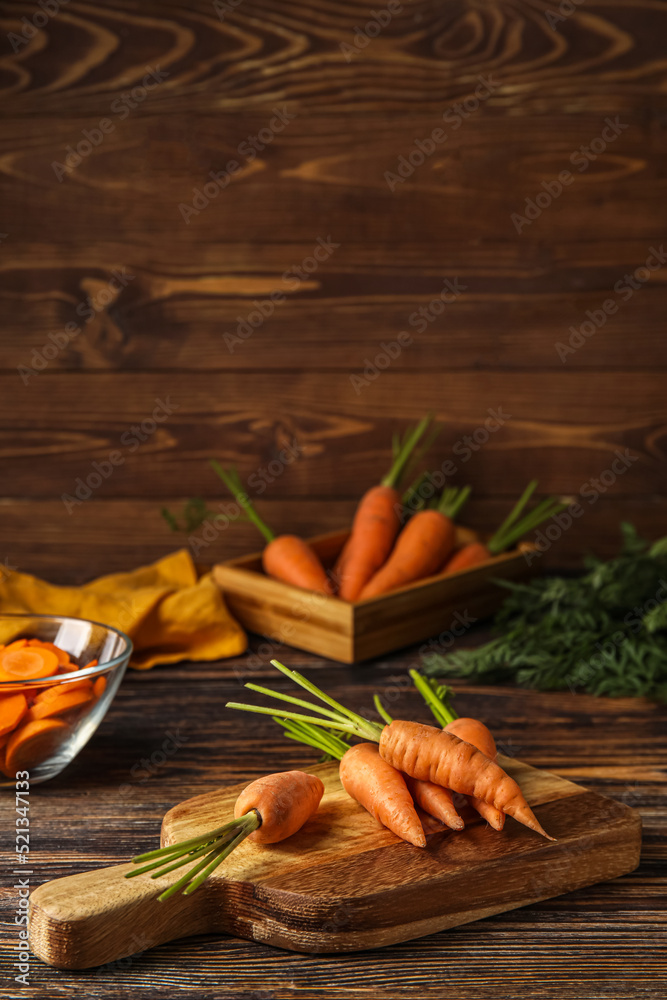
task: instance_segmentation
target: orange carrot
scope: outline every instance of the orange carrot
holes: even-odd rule
[[[452,503],[448,498],[442,500],[436,509],[422,510],[414,514],[401,533],[389,558],[363,588],[359,596],[362,600],[382,594],[433,574],[438,570],[454,547],[456,532],[453,520],[467,498],[470,491],[466,488],[456,492]]]
[[[502,770],[500,766],[470,744],[443,730],[413,722],[395,720],[383,727],[353,712],[333,699],[298,672],[291,670],[275,660],[271,660],[274,666],[329,707],[325,710],[311,703],[249,684],[245,685],[282,701],[288,701],[327,716],[326,720],[310,715],[233,702],[227,703],[227,707],[269,715],[273,718],[317,725],[356,736],[379,744],[380,756],[395,769],[421,781],[429,781],[465,795],[481,799],[549,839],[554,840],[542,828],[529,806],[517,782]]]
[[[60,697],[64,694],[79,689],[90,691],[92,687],[91,682],[87,677],[82,679],[66,683],[62,681],[55,685],[40,690],[33,699],[35,705],[45,702],[51,701]]]
[[[262,558],[263,568],[268,575],[304,589],[327,595],[333,594],[333,588],[319,558],[312,548],[302,539],[294,535],[281,535],[272,539],[265,547]]]
[[[23,718],[28,710],[28,703],[23,693],[12,693],[0,699],[0,736],[11,733]]]
[[[88,684],[86,689],[78,687],[72,691],[64,691],[55,696],[40,702],[36,701],[27,714],[27,721],[33,721],[49,717],[55,717],[66,713],[87,703],[92,697],[92,685]]]
[[[233,809],[236,820],[253,810],[259,813],[262,825],[249,835],[249,839],[262,844],[276,843],[288,838],[300,829],[317,810],[324,791],[324,785],[318,777],[296,770],[264,776],[250,783],[240,794]]]
[[[234,819],[218,828],[191,839],[179,842],[133,858],[133,863],[151,862],[125,875],[129,878],[157,869],[150,877],[157,878],[192,861],[199,861],[194,867],[158,897],[161,902],[183,889],[183,895],[191,894],[242,841],[249,837],[261,844],[277,843],[296,833],[317,810],[324,790],[324,785],[318,777],[299,771],[290,771],[265,776],[250,783],[238,796],[234,811]]]
[[[489,729],[478,720],[472,718],[460,717],[445,726],[446,731],[451,733],[479,750],[491,760],[495,761],[497,754],[495,742]],[[505,817],[504,813],[482,799],[470,796],[470,802],[473,807],[496,831],[503,830]]]
[[[15,640],[3,648],[3,652],[8,652],[12,651],[16,649],[21,649],[28,645],[29,640],[25,638]]]
[[[416,808],[421,807],[424,817],[435,818],[454,829],[462,829],[463,822],[456,812],[449,792],[427,782],[416,782],[385,764],[379,756],[377,746],[367,742],[350,747],[332,732],[325,732],[307,723],[286,721],[276,716],[275,721],[286,729],[289,738],[322,751],[329,757],[340,760],[340,778],[345,790],[376,819],[398,836],[415,846],[425,846],[422,842],[426,828]],[[251,690],[267,691],[253,684],[247,684]],[[449,795],[449,809],[445,801]],[[428,832],[434,832],[431,825]],[[306,704],[296,700],[297,704]]]
[[[554,839],[546,833],[528,805],[518,784],[495,763],[470,744],[443,730],[413,722],[396,720],[383,728],[379,741],[380,755],[393,767],[421,780],[430,781],[466,795],[483,800],[550,840]]]
[[[413,801],[403,776],[381,758],[376,745],[369,743],[359,743],[347,750],[340,762],[340,779],[345,790],[379,822],[404,840],[418,847],[426,847],[426,839],[422,825],[415,810]]]
[[[508,516],[486,545],[478,541],[465,545],[446,560],[443,569],[444,575],[460,572],[485,563],[495,556],[507,550],[519,540],[522,536],[567,507],[567,504],[560,503],[554,498],[545,499],[526,515],[521,517],[522,512],[537,486],[537,481],[533,480],[528,485]]]
[[[356,511],[349,542],[345,550],[345,559],[334,568],[339,580],[338,594],[343,600],[356,602],[366,583],[384,563],[391,551],[401,525],[395,508],[400,504],[401,494],[389,486],[381,484],[373,487],[365,493]]]
[[[99,699],[102,695],[106,689],[107,681],[105,676],[98,676],[93,685],[93,693],[95,698]]]
[[[56,673],[58,666],[58,660],[55,654],[51,650],[27,646],[13,649],[7,648],[0,657],[0,680],[25,680],[46,677]]]
[[[251,520],[267,541],[262,558],[263,568],[267,574],[282,581],[308,590],[327,595],[333,595],[333,587],[318,556],[305,540],[293,535],[277,536],[259,516],[244,491],[238,474],[235,469],[224,470],[218,462],[213,460],[211,465],[235,498],[240,507],[245,511],[246,520]]]
[[[68,653],[50,642],[38,639],[30,639],[28,642],[28,646],[38,647],[49,650],[55,654],[57,658],[59,666],[66,667],[70,662],[70,658]]]
[[[455,807],[451,790],[429,782],[406,777],[406,784],[415,803],[429,815],[436,818],[452,830],[462,830],[465,824]]]
[[[469,569],[475,566],[488,562],[493,556],[487,545],[479,542],[474,542],[465,545],[458,549],[445,564],[444,571],[444,575],[447,575]]]
[[[480,721],[472,718],[459,718],[449,704],[449,689],[430,678],[424,678],[416,669],[411,669],[409,673],[417,688],[436,720],[443,728],[469,743],[492,760],[496,760],[497,752],[495,742],[490,730]],[[504,814],[482,799],[470,798],[470,804],[495,830],[502,831],[504,824]],[[390,718],[383,713],[385,721],[392,722]]]
[[[53,754],[61,743],[68,732],[68,726],[60,719],[41,719],[27,722],[12,733],[5,749],[5,765],[6,771],[12,774],[20,770],[31,770]]]
[[[354,602],[358,599],[364,587],[388,558],[401,525],[399,515],[402,497],[397,488],[415,447],[430,424],[431,417],[426,417],[413,429],[407,433],[403,441],[395,443],[393,465],[380,484],[372,487],[362,497],[355,514],[350,537],[334,569],[335,576],[339,583],[338,592],[341,599]]]

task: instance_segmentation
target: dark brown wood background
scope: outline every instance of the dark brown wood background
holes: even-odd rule
[[[176,543],[158,512],[196,494],[215,502],[221,494],[207,458],[237,463],[245,476],[266,466],[294,438],[303,452],[258,499],[274,527],[312,532],[345,526],[359,492],[386,469],[390,434],[432,408],[444,422],[441,458],[499,407],[512,418],[458,472],[476,490],[467,521],[491,527],[531,476],[539,477],[541,491],[573,494],[610,467],[617,449],[637,458],[548,554],[550,563],[576,564],[583,546],[613,551],[620,517],[632,518],[653,537],[664,531],[667,347],[662,323],[667,305],[667,266],[659,270],[564,364],[554,346],[612,295],[615,282],[635,270],[666,237],[667,5],[663,0],[585,0],[553,28],[545,14],[560,9],[557,0],[407,0],[388,26],[349,62],[340,48],[372,14],[366,1],[242,0],[220,19],[211,3],[115,0],[96,5],[70,0],[15,53],[8,37],[32,23],[37,6],[19,2],[2,5],[0,145],[2,305],[0,397],[3,465],[3,560],[65,582],[155,559]],[[231,354],[222,336],[274,289],[285,290],[282,273],[309,256],[319,236],[341,246]],[[411,313],[438,295],[446,277],[467,289],[359,394],[349,380],[407,325]],[[179,210],[202,185],[283,107],[295,118],[187,225]],[[76,308],[123,267],[133,278],[40,373],[24,382],[19,372],[76,316]],[[519,235],[510,219],[547,181],[570,167],[576,181]],[[440,125],[449,138],[392,193],[383,174]],[[105,117],[115,129],[60,182],[51,166]],[[70,514],[61,498],[120,446],[124,462]],[[448,129],[441,115],[491,73],[498,87],[458,130]],[[627,126],[583,174],[570,164],[571,153],[600,135],[608,116]],[[175,410],[135,452],[119,445],[123,434],[150,415],[157,399],[170,401]],[[235,524],[206,551],[207,562],[255,547],[250,527]],[[156,67],[169,75],[122,119],[112,105]]]

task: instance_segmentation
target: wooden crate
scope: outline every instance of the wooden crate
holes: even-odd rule
[[[352,663],[379,656],[450,630],[462,635],[471,619],[480,619],[495,611],[506,594],[493,579],[525,579],[534,573],[524,555],[534,547],[524,542],[518,548],[495,557],[485,564],[447,576],[435,575],[405,586],[387,594],[352,603],[337,598],[313,593],[268,577],[262,570],[261,552],[216,564],[212,574],[223,592],[229,608],[246,629],[278,641],[345,663]],[[333,565],[349,534],[345,531],[314,537],[309,542],[327,568]],[[457,545],[478,539],[477,534],[463,527],[457,527]]]

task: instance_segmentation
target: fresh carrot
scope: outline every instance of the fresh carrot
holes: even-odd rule
[[[54,753],[68,732],[68,725],[61,720],[50,718],[30,721],[16,729],[9,738],[5,750],[5,768],[8,773],[13,774],[20,770],[31,770]]]
[[[426,847],[426,838],[409,790],[402,775],[382,759],[376,745],[369,743],[359,743],[347,750],[340,763],[340,779],[345,790],[384,826],[406,841],[418,847]]]
[[[450,733],[417,723],[397,719],[383,727],[353,712],[330,697],[300,674],[272,659],[274,666],[329,706],[326,723],[317,717],[238,703],[228,703],[227,707],[326,726],[379,744],[380,756],[396,769],[416,779],[430,781],[456,792],[484,800],[547,838],[553,840],[542,828],[529,806],[518,784],[495,763],[474,747]],[[288,697],[263,689],[274,697],[290,701]],[[323,714],[322,710],[308,703],[304,704]]]
[[[91,681],[87,678],[83,678],[79,680],[68,682],[61,681],[57,684],[41,690],[34,698],[34,705],[54,700],[59,698],[64,694],[80,689],[90,691],[92,687]]]
[[[230,853],[245,839],[250,837],[262,844],[277,843],[295,834],[317,810],[324,791],[324,785],[318,777],[299,771],[288,771],[262,777],[250,783],[240,794],[235,804],[234,819],[220,827],[194,838],[180,842],[134,857],[132,863],[150,862],[135,870],[125,874],[126,879],[152,871],[151,878],[155,879],[193,861],[199,862],[173,885],[158,897],[160,902],[183,890],[184,896],[193,893]]]
[[[20,638],[7,645],[3,648],[3,652],[8,652],[12,651],[16,649],[21,649],[28,645],[29,640],[26,638]]]
[[[252,810],[256,810],[261,818],[261,826],[250,835],[249,839],[261,844],[272,844],[286,839],[298,831],[317,810],[324,791],[323,783],[318,777],[296,770],[265,776],[255,780],[240,793],[234,808],[234,816],[237,820]]]
[[[56,717],[64,714],[89,702],[92,697],[92,684],[89,683],[86,688],[77,687],[74,691],[64,691],[53,697],[40,702],[36,701],[27,713],[28,722],[49,717]]]
[[[507,550],[524,535],[567,507],[567,504],[562,503],[553,498],[546,498],[525,516],[521,517],[522,512],[537,486],[537,480],[532,480],[505,520],[487,543],[475,542],[463,546],[446,561],[443,570],[444,575],[462,571],[487,562],[492,558]]]
[[[466,824],[456,809],[451,790],[442,787],[429,782],[419,781],[408,776],[404,776],[408,787],[416,805],[430,816],[437,819],[446,826],[454,830],[462,830]],[[374,697],[374,703],[377,710],[386,723],[390,724],[393,720],[384,707],[377,693]]]
[[[106,677],[102,676],[98,676],[93,685],[93,693],[95,698],[99,699],[102,695],[106,689],[107,683]]]
[[[339,760],[339,774],[344,790],[380,823],[403,840],[417,847],[424,847],[426,843],[425,833],[404,776],[389,765],[379,755],[377,745],[370,743],[360,743],[350,747],[332,732],[326,732],[304,723],[298,723],[274,718],[276,722],[285,728],[289,738],[323,751],[328,758]],[[249,689],[258,690],[255,685],[248,684]],[[302,703],[300,699],[294,699],[297,704]]]
[[[68,731],[68,723],[57,718],[85,704],[93,698],[94,685],[87,677],[68,683],[61,680],[62,674],[69,675],[79,667],[71,661],[68,653],[50,641],[22,638],[0,649],[0,680],[10,682],[48,679],[48,686],[25,686],[8,696],[0,696],[0,735],[4,773],[11,774],[13,769],[31,769],[40,764],[57,750]],[[88,666],[98,664],[95,659]]]
[[[456,809],[451,791],[428,781],[422,781],[406,776],[406,783],[415,803],[429,815],[438,819],[449,828],[455,830],[463,830],[465,825],[462,818]]]
[[[338,582],[338,594],[341,599],[352,602],[358,599],[364,587],[385,562],[391,551],[401,526],[399,514],[402,497],[397,487],[416,446],[430,424],[431,417],[427,416],[414,428],[408,431],[401,442],[394,441],[394,461],[390,470],[380,483],[367,490],[359,503],[354,518],[350,537],[334,569],[334,574]]]
[[[451,733],[417,723],[398,720],[383,728],[379,741],[380,755],[395,767],[419,779],[430,781],[466,795],[485,801],[548,839],[553,840],[544,830],[528,805],[518,784],[495,763],[474,747]]]
[[[56,655],[60,667],[64,667],[68,666],[70,662],[70,658],[68,653],[50,642],[37,639],[30,639],[28,642],[28,646],[39,647],[43,649],[48,649]]]
[[[0,658],[0,680],[22,680],[42,678],[55,674],[58,668],[58,658],[51,650],[37,647],[26,647],[12,649],[8,647],[2,654]]]
[[[0,699],[0,737],[10,733],[21,721],[28,710],[28,703],[23,693],[13,693]]]
[[[412,668],[409,672],[415,684],[438,723],[447,731],[475,747],[491,760],[496,761],[497,750],[492,733],[480,720],[457,716],[448,701],[449,689],[439,684],[433,678],[425,678]],[[505,817],[504,813],[482,799],[469,797],[470,805],[497,831],[503,830]]]
[[[384,564],[365,585],[359,596],[361,600],[377,596],[433,574],[437,572],[454,547],[456,536],[454,519],[469,495],[470,487],[459,490],[445,490],[436,508],[421,510],[414,514],[402,531],[390,556]]]
[[[264,570],[269,575],[284,582],[321,594],[333,595],[333,587],[319,558],[306,541],[295,535],[285,535],[277,536],[258,515],[243,489],[238,472],[234,469],[225,470],[215,459],[211,465],[245,512],[246,518],[254,524],[264,537],[267,543],[263,551],[262,560]]]

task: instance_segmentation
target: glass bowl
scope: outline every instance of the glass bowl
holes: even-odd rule
[[[69,764],[91,737],[106,714],[124,675],[133,647],[129,637],[117,629],[92,621],[70,617],[30,614],[0,614],[0,643],[4,646],[23,640],[37,639],[51,643],[68,654],[71,662],[79,669],[59,667],[60,672],[36,679],[0,680],[0,704],[5,701],[6,713],[0,712],[0,787],[15,787],[17,780],[39,783],[56,776]],[[27,700],[25,708],[20,698],[7,705],[6,699],[19,693]],[[93,660],[98,660],[97,666],[86,667]]]

